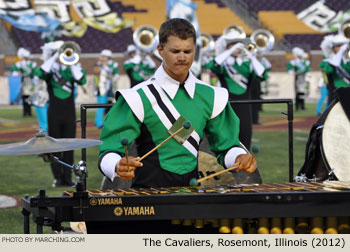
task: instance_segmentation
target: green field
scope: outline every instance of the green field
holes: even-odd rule
[[[37,195],[40,189],[45,189],[48,196],[60,196],[64,190],[70,188],[52,188],[53,177],[51,171],[49,163],[45,163],[41,158],[35,155],[24,155],[20,156],[0,156],[0,195],[9,195],[21,198],[26,195],[31,196]],[[260,150],[256,157],[262,178],[264,183],[273,182],[284,182],[288,181],[288,133],[284,130],[279,131],[267,132],[254,132],[252,145],[258,145]],[[23,233],[23,217],[21,213],[22,208],[0,209],[0,234],[14,234]],[[97,167],[98,147],[87,148],[87,164],[88,172],[87,189],[99,189],[103,177]],[[14,130],[18,127],[22,127],[20,122],[29,122],[36,126],[36,119],[34,115],[32,118],[22,118],[20,109],[0,109],[0,123],[8,120],[16,122],[12,125],[7,127],[3,125],[0,129],[0,133],[7,130]],[[294,174],[296,174],[304,160],[304,156],[306,140],[308,136],[308,130],[294,132]],[[262,122],[266,118],[274,117],[282,119],[287,123],[286,117],[280,113],[287,110],[285,105],[264,105],[264,111],[260,114]],[[294,118],[303,117],[314,116],[314,112],[315,104],[307,104],[307,111],[296,113]],[[75,162],[77,163],[81,158],[81,150],[75,150]],[[88,120],[92,121],[94,116],[94,112],[88,112]],[[31,221],[31,234],[36,232],[35,225]],[[44,233],[50,233],[50,229],[45,226]],[[8,142],[0,139],[0,143],[4,144]],[[68,227],[68,222],[63,224]],[[19,126],[16,126],[17,121]]]

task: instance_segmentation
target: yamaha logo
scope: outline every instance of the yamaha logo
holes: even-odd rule
[[[114,210],[114,214],[117,216],[121,216],[123,213],[123,209],[120,207],[116,207]]]
[[[91,198],[90,201],[90,205],[92,206],[96,206],[97,204],[97,199],[95,198]]]

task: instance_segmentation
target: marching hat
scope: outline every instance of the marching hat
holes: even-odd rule
[[[136,46],[132,44],[128,45],[127,49],[127,53],[130,54],[132,52],[136,52],[137,50]]]
[[[103,49],[105,50],[102,50],[100,54],[103,56],[110,57],[112,57],[112,51],[108,49]]]
[[[31,54],[29,50],[26,49],[21,47],[22,48],[19,48],[17,52],[17,56],[20,58],[29,58]]]

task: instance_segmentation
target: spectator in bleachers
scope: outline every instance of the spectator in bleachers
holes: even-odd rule
[[[327,74],[328,84],[328,88],[329,94],[328,101],[329,105],[333,100],[334,96],[334,91],[336,88],[343,87],[350,87],[350,64],[349,51],[348,40],[344,37],[339,34],[332,37],[332,48],[333,54],[328,59],[324,59],[320,64],[321,69]]]
[[[141,54],[134,44],[132,44],[127,47],[127,52],[126,52],[129,58],[129,59],[125,61],[123,65],[124,69],[128,76],[130,80],[131,87],[135,86],[135,85],[144,81],[151,77],[154,73],[156,69],[156,65],[155,63],[149,54],[144,55],[144,57],[139,56]]]
[[[23,108],[23,117],[29,116],[30,117],[32,116],[31,105],[30,97],[33,95],[34,88],[33,81],[33,71],[36,66],[36,62],[35,62],[30,59],[31,55],[30,51],[24,48],[19,48],[17,54],[18,58],[22,59],[16,63],[16,64],[12,66],[11,71],[11,75],[14,76],[18,76],[22,77],[21,89],[21,93]]]
[[[252,78],[258,78],[260,81],[268,78],[267,72],[264,67],[251,52],[248,51],[245,47],[238,31],[233,31],[222,36],[215,42],[215,53],[216,55],[214,59],[210,61],[209,68],[218,76],[221,86],[228,89],[230,97],[230,100],[245,100],[251,98],[251,82]],[[252,119],[251,104],[232,104],[232,106],[237,115],[240,119],[240,131],[239,138],[246,148],[250,149],[252,133]]]
[[[69,64],[61,60],[61,56],[57,50],[39,67],[35,69],[35,75],[46,81],[49,95],[48,122],[48,135],[54,138],[76,138],[76,116],[74,95],[75,83],[83,86],[86,82],[86,73],[78,62],[72,65],[67,65]],[[72,173],[71,168],[66,167],[58,163],[54,162],[55,163],[50,163],[54,179],[53,187],[72,186],[75,184],[72,180]],[[72,166],[74,162],[74,151],[67,151],[65,152],[57,153],[53,154],[56,156],[62,161]],[[80,53],[80,49],[78,45],[70,41],[70,46],[74,47],[74,55]]]
[[[106,104],[109,102],[108,99],[112,94],[113,97],[113,85],[118,78],[118,63],[113,61],[111,58],[112,56],[112,50],[105,49],[101,51],[99,60],[94,68],[94,74],[95,94],[97,97],[97,104]],[[95,119],[95,125],[99,128],[103,128],[103,120],[106,108],[98,108],[96,112]]]
[[[293,74],[295,76],[294,80],[295,94],[295,103],[296,111],[302,110],[306,110],[305,105],[305,96],[307,95],[309,87],[308,80],[310,76],[310,62],[307,58],[307,55],[303,49],[295,46],[292,50],[292,53],[295,58],[289,61],[286,68],[289,74]]]

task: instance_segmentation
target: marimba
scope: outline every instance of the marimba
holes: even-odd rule
[[[41,234],[43,225],[51,226],[54,230],[59,228],[61,223],[68,221],[74,222],[79,221],[95,222],[104,221],[112,222],[117,226],[119,221],[141,221],[170,220],[173,224],[192,225],[197,229],[206,225],[217,226],[219,232],[225,233],[232,232],[237,233],[246,232],[250,233],[255,228],[257,233],[276,232],[285,232],[291,228],[293,233],[299,224],[314,226],[321,233],[328,228],[333,228],[333,232],[349,232],[350,182],[332,181],[334,182],[315,182],[299,183],[295,182],[283,183],[236,185],[229,185],[210,187],[183,187],[105,190],[92,190],[79,192],[65,191],[62,197],[50,197],[45,195],[45,191],[41,190],[38,196],[23,198],[21,202],[24,216],[24,232],[29,234],[29,216],[31,212],[37,225],[37,232]],[[343,229],[335,227],[338,223],[346,225]],[[304,218],[311,218],[310,223],[306,223]],[[275,226],[277,231],[272,231]]]

